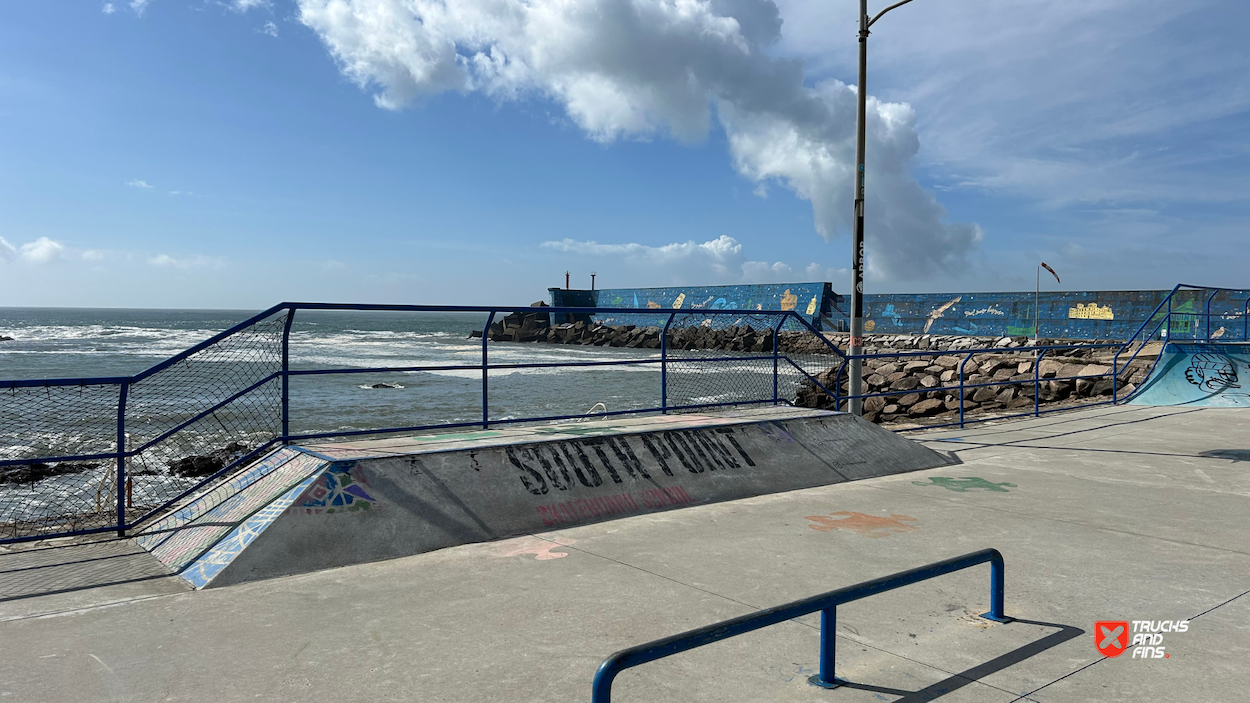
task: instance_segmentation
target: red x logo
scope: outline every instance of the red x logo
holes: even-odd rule
[[[1097,621],[1095,627],[1095,639],[1097,650],[1106,657],[1116,657],[1122,654],[1128,646],[1129,634],[1129,623],[1125,621]]]

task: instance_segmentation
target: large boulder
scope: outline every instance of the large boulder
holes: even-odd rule
[[[944,405],[943,401],[935,399],[926,399],[918,402],[908,408],[908,415],[915,417],[926,416],[938,413],[944,409]]]

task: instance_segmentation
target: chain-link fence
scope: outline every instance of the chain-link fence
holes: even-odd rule
[[[134,378],[11,382],[0,387],[0,542],[113,529],[136,522],[193,489],[220,478],[231,468],[282,436],[283,339],[288,310],[275,309]],[[119,453],[124,454],[124,471],[119,471]],[[118,450],[119,430],[125,445]],[[125,507],[118,511],[119,495]]]
[[[0,540],[50,532],[71,532],[115,525],[117,422],[121,383],[83,383],[70,385],[12,385],[0,389]],[[91,457],[87,459],[57,461],[62,457]]]
[[[667,408],[677,411],[703,411],[717,408],[776,403],[794,403],[801,390],[811,383],[810,377],[840,362],[841,357],[831,344],[796,317],[783,312],[763,312],[744,314],[719,314],[715,311],[691,310],[674,315],[666,333],[667,358],[666,389]]]

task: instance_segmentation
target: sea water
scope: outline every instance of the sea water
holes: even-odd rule
[[[0,335],[14,338],[0,343],[0,380],[129,376],[145,370],[251,316],[253,312],[215,310],[32,309],[0,308]],[[454,368],[429,371],[381,372],[292,377],[291,382],[291,432],[316,433],[482,421],[483,375],[480,368]],[[368,311],[299,311],[292,327],[290,361],[291,369],[353,369],[425,366],[478,366],[484,357],[482,339],[469,337],[470,331],[483,329],[486,313],[399,313]],[[659,364],[628,366],[491,369],[487,377],[487,412],[492,420],[586,414],[599,402],[612,412],[660,406]],[[486,351],[491,365],[659,359],[658,351],[573,345],[489,342]]]

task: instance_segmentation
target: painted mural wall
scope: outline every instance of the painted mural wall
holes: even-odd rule
[[[819,329],[841,331],[849,329],[849,296],[837,295],[827,283],[808,283],[586,290],[549,289],[553,306],[625,308],[796,310]],[[865,332],[869,334],[927,334],[986,336],[1034,336],[1035,305],[1033,292],[1001,292],[995,293],[937,294],[870,294],[865,296]],[[1168,295],[1169,291],[1134,291],[1042,292],[1036,306],[1038,336],[1049,338],[1118,340],[1130,338]],[[1241,294],[1221,293],[1210,301],[1212,336],[1230,341],[1246,340],[1246,300]],[[1170,336],[1173,338],[1205,336],[1207,292],[1181,290],[1173,299]],[[606,324],[664,325],[665,316],[625,315],[597,315],[597,321]]]
[[[549,289],[552,306],[583,306],[603,308],[672,309],[690,310],[707,309],[782,311],[793,310],[821,329],[821,316],[836,319],[846,314],[843,298],[835,293],[828,282],[805,283],[704,286],[584,290]],[[616,325],[663,326],[666,316],[624,314],[617,315],[601,315],[596,318],[599,323]]]
[[[1032,292],[1014,293],[922,294],[893,294],[865,296],[865,332],[872,334],[898,333],[991,336],[1034,336],[1035,298]],[[1038,336],[1052,338],[1121,340],[1131,337],[1167,296],[1170,291],[1085,291],[1081,292],[1042,292],[1036,306]],[[1205,310],[1207,294],[1201,291],[1180,291],[1173,299],[1171,336],[1200,336],[1205,334]],[[1243,340],[1245,297],[1222,295],[1211,300],[1212,334],[1223,326],[1228,339]]]

